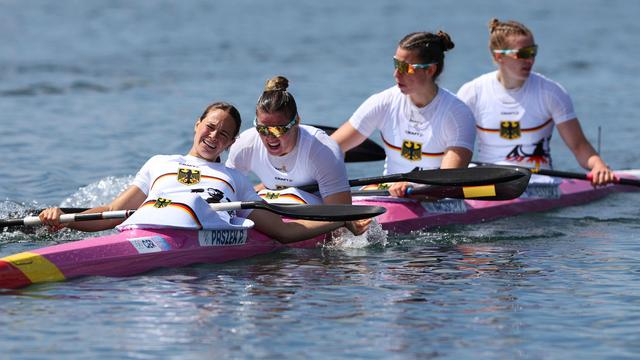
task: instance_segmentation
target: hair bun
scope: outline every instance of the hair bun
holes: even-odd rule
[[[264,91],[286,91],[288,87],[289,83],[288,79],[282,76],[276,76],[272,78],[268,80],[267,79],[264,89]]]
[[[500,25],[500,21],[496,18],[492,18],[489,22],[488,26],[489,28],[489,32],[490,34],[494,32],[498,27]]]
[[[436,35],[439,38],[443,48],[443,51],[447,51],[452,49],[456,46],[455,45],[448,34],[446,32],[442,31],[438,31]]]

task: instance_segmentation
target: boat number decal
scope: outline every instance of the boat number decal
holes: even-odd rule
[[[558,185],[552,184],[530,184],[525,191],[521,197],[526,198],[548,198],[553,199],[560,198],[560,190]]]
[[[422,202],[422,206],[427,210],[432,213],[463,213],[467,212],[466,206],[463,200],[455,199],[444,199],[439,201],[433,202]]]
[[[207,230],[203,231],[199,231],[198,236],[200,246],[225,246],[242,245],[246,243],[247,239],[247,230]]]
[[[136,249],[140,253],[147,253],[160,252],[164,250],[169,250],[170,246],[165,239],[159,236],[151,236],[147,237],[133,238],[128,240]]]

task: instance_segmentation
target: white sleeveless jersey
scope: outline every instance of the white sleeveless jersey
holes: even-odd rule
[[[132,183],[147,195],[147,199],[132,216],[118,228],[166,226],[195,229],[220,229],[247,228],[254,224],[246,218],[252,210],[241,210],[229,213],[211,211],[206,200],[213,202],[261,201],[246,176],[235,170],[226,168],[223,164],[208,161],[189,155],[157,155],[148,160],[135,177]]]
[[[336,142],[323,131],[311,126],[299,125],[297,144],[291,152],[283,156],[273,156],[268,153],[255,128],[246,129],[231,147],[226,165],[247,174],[252,171],[268,189],[274,190],[317,183],[319,187],[320,195],[324,198],[329,195],[337,193],[350,191],[343,156]]]
[[[472,113],[465,104],[449,91],[440,87],[437,94],[429,104],[421,108],[415,106],[408,96],[403,94],[398,87],[394,86],[370,97],[356,110],[349,120],[350,124],[364,136],[369,137],[376,129],[380,129],[385,148],[386,156],[384,174],[402,173],[410,171],[417,167],[425,169],[432,168],[439,168],[446,150],[451,147],[462,147],[473,151],[475,136],[475,125]]]
[[[512,164],[528,167],[552,168],[549,144],[555,124],[576,118],[571,98],[559,84],[533,71],[522,87],[515,90],[508,90],[497,80],[497,71],[483,75],[463,85],[457,95],[469,106],[475,117],[478,137],[476,159],[481,162]]]

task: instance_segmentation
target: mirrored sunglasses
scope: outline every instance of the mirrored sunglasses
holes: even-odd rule
[[[494,53],[500,54],[504,54],[511,57],[515,59],[527,59],[534,58],[537,54],[538,45],[533,45],[531,46],[518,49],[503,49],[493,50]]]
[[[254,120],[254,125],[257,131],[260,135],[269,136],[279,137],[284,136],[296,123],[297,115],[296,113],[287,125],[281,126],[273,126],[261,125],[257,123],[257,116]]]
[[[393,59],[394,63],[394,68],[397,69],[400,74],[414,74],[416,69],[424,69],[430,67],[430,66],[435,64],[436,63],[420,64],[410,64],[400,60],[394,57]]]

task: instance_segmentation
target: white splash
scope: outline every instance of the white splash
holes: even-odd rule
[[[109,203],[130,185],[133,180],[133,176],[117,177],[110,176],[88,185],[81,188],[75,193],[71,195],[62,202],[60,207],[94,207]]]
[[[369,229],[363,235],[356,236],[344,228],[334,231],[334,240],[324,246],[327,248],[332,249],[358,249],[373,245],[385,246],[387,243],[387,239],[388,231],[384,230],[380,224],[378,223],[374,219],[370,225]]]

